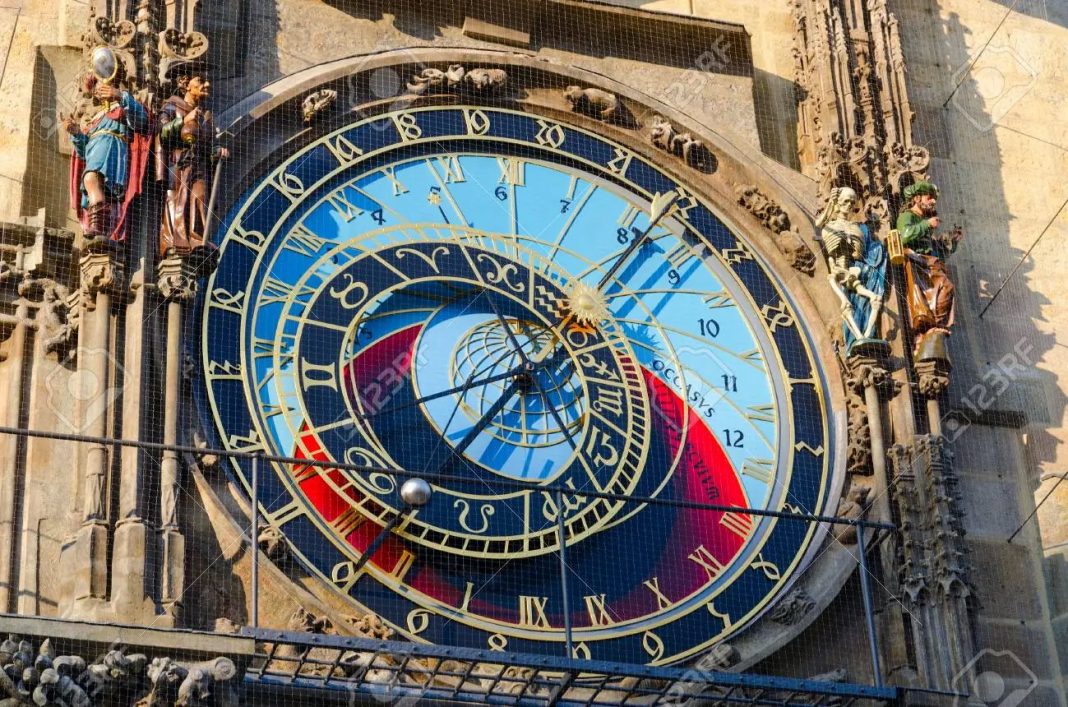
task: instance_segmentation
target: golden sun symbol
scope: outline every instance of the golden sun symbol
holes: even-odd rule
[[[607,304],[601,292],[595,288],[581,281],[576,281],[570,285],[567,301],[567,307],[578,323],[583,326],[595,326],[609,316]]]

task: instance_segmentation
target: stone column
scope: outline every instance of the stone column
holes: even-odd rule
[[[168,446],[178,444],[178,429],[182,360],[183,306],[196,296],[196,273],[186,257],[178,255],[163,259],[158,266],[158,284],[160,293],[167,301],[167,323],[165,357],[165,379],[163,409],[163,443]],[[178,518],[178,499],[180,488],[180,461],[176,451],[168,449],[163,452],[161,465],[160,488],[161,499],[160,519],[161,604],[165,614],[177,620],[184,589],[184,540]]]
[[[888,370],[887,361],[890,350],[889,344],[882,341],[872,341],[856,347],[847,360],[850,373],[849,383],[857,393],[863,395],[870,439],[871,466],[873,477],[872,495],[877,521],[892,522],[891,516],[882,405],[882,392],[893,389],[894,385]],[[851,438],[855,431],[850,430]]]
[[[949,376],[952,366],[944,347],[944,337],[928,335],[916,356],[915,370],[917,374],[919,391],[926,397],[926,402],[930,435],[935,436],[942,436],[941,413],[939,400],[949,385]]]
[[[16,576],[13,561],[15,538],[20,529],[16,527],[17,489],[17,480],[22,472],[19,456],[20,437],[6,434],[0,436],[0,611],[12,611],[15,592]],[[24,287],[20,282],[15,315],[15,322],[10,342],[10,355],[7,362],[9,372],[8,395],[4,403],[3,425],[10,428],[19,428],[25,387],[25,351],[27,340],[27,330],[31,325],[29,304],[25,296]]]
[[[124,281],[122,266],[115,254],[109,253],[89,253],[83,256],[80,263],[83,298],[84,320],[88,335],[78,353],[78,383],[81,388],[78,398],[83,401],[81,416],[84,435],[105,438],[109,431],[109,419],[114,401],[105,392],[115,373],[110,349],[112,294],[121,291]],[[86,463],[84,480],[82,525],[76,534],[72,550],[75,556],[73,595],[75,605],[86,600],[104,600],[107,594],[108,576],[107,556],[109,533],[109,491],[108,487],[110,450],[108,445],[95,441],[86,444]],[[77,614],[86,613],[74,608]]]
[[[976,653],[972,620],[976,599],[969,575],[957,484],[943,438],[939,436],[918,436],[911,446],[896,445],[891,451],[897,473],[896,499],[902,538],[903,561],[900,568],[902,600],[912,615],[912,641],[921,684],[931,689],[952,690],[954,681]],[[963,684],[973,684],[967,678]]]

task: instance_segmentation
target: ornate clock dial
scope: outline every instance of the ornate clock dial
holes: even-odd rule
[[[760,257],[701,199],[626,147],[574,127],[503,109],[446,107],[379,116],[339,128],[293,154],[251,186],[225,219],[221,262],[202,299],[202,411],[209,426],[229,448],[364,466],[366,471],[274,463],[259,493],[269,520],[283,531],[306,564],[346,595],[417,640],[560,654],[565,622],[559,578],[557,525],[562,515],[568,553],[571,620],[581,655],[656,663],[682,660],[747,625],[795,573],[816,532],[807,522],[685,506],[698,503],[793,512],[820,512],[828,502],[832,447],[822,375],[790,301]],[[424,475],[433,483],[432,501],[406,518],[361,573],[353,568],[381,527],[401,510],[393,469]],[[675,197],[666,214],[652,222],[650,202],[673,190]],[[247,484],[249,469],[245,460],[233,463],[234,473]]]

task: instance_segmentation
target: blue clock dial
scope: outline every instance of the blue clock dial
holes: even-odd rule
[[[222,260],[201,301],[203,383],[200,396],[205,423],[231,448],[364,466],[367,472],[276,463],[267,479],[265,512],[314,572],[415,639],[558,653],[565,621],[554,569],[561,515],[570,557],[582,582],[569,602],[577,639],[589,655],[663,663],[680,660],[746,626],[796,570],[813,539],[813,528],[772,518],[620,501],[591,492],[765,509],[819,512],[828,503],[832,445],[822,375],[792,305],[761,258],[703,200],[625,147],[570,126],[503,109],[450,107],[391,114],[344,126],[296,152],[267,174],[234,205],[221,231]],[[363,574],[350,571],[379,529],[401,510],[392,468],[435,477],[432,501],[402,522]],[[247,483],[248,467],[243,460],[232,468]],[[547,485],[569,489],[560,498]]]

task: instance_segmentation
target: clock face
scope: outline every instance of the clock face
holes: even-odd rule
[[[262,462],[259,495],[266,519],[286,535],[299,559],[339,592],[417,641],[560,655],[569,617],[579,656],[653,663],[680,661],[742,629],[764,610],[796,572],[815,535],[814,525],[788,519],[697,507],[693,504],[818,513],[829,503],[832,461],[824,379],[792,304],[762,259],[703,200],[628,148],[576,127],[500,108],[446,107],[394,113],[347,125],[296,151],[250,186],[221,226],[221,263],[199,299],[201,378],[197,393],[205,425],[226,448],[328,462],[325,466]],[[405,510],[392,469],[429,479],[433,492],[429,503],[406,515],[362,570],[355,566],[383,526]],[[561,526],[569,571],[566,615],[559,560]],[[234,460],[232,471],[248,488],[250,461]],[[329,462],[366,467],[360,471],[332,468]]]

